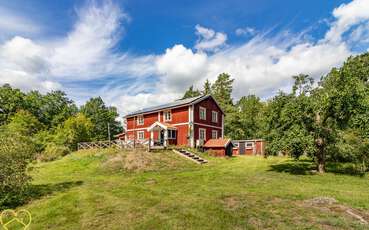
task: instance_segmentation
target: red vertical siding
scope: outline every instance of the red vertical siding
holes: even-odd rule
[[[194,134],[195,140],[198,140],[199,138],[199,129],[202,128],[206,130],[206,138],[205,142],[210,139],[212,138],[212,130],[217,130],[218,132],[218,138],[220,138],[222,130],[219,126],[219,128],[211,127],[206,126],[202,125],[195,124],[194,127],[195,132]]]
[[[220,109],[218,107],[215,102],[212,98],[208,98],[208,99],[202,101],[198,103],[194,106],[194,122],[196,123],[200,123],[215,126],[221,127],[222,125],[222,113]],[[199,110],[200,107],[202,107],[206,108],[206,120],[202,120],[200,119]],[[212,122],[212,111],[214,111],[218,112],[218,122]]]

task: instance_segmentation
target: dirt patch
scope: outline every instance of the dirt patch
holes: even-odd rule
[[[352,208],[339,203],[336,199],[329,197],[316,197],[311,199],[303,201],[303,206],[316,208],[322,211],[329,212],[348,218],[354,219],[362,224],[367,225],[369,225],[369,213],[358,209],[354,209]]]
[[[303,201],[307,204],[313,206],[319,206],[332,205],[337,203],[337,200],[333,198],[329,197],[317,197],[307,200]]]

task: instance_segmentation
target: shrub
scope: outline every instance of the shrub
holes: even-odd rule
[[[0,209],[16,206],[23,203],[25,199],[28,185],[31,178],[27,173],[27,167],[30,161],[34,159],[35,153],[35,148],[29,138],[14,133],[2,132],[0,130]]]
[[[70,153],[70,151],[68,147],[57,145],[53,143],[51,143],[47,145],[44,151],[40,154],[38,159],[45,162],[50,161],[52,161],[60,158]]]

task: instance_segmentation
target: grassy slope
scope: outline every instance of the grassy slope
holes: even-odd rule
[[[307,206],[303,200],[319,196],[335,197],[341,204],[368,212],[369,208],[369,177],[359,177],[331,174],[321,175],[296,175],[272,170],[271,165],[283,166],[288,160],[284,158],[235,157],[230,159],[220,158],[209,158],[210,163],[202,167],[171,153],[153,153],[165,159],[172,166],[168,169],[163,165],[152,171],[132,173],[124,172],[110,172],[103,169],[101,163],[106,157],[102,152],[78,152],[55,162],[38,164],[33,172],[34,185],[44,194],[25,206],[33,215],[32,229],[231,229],[253,229],[268,228],[272,229],[351,228],[363,229],[368,226],[362,225],[348,216],[341,213]]]

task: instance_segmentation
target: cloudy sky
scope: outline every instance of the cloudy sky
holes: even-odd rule
[[[369,43],[369,0],[331,0],[327,1],[313,0],[268,0],[180,1],[147,0],[105,1],[86,1],[0,0],[0,84],[9,83],[13,86],[27,91],[35,89],[45,92],[59,89],[64,91],[79,104],[94,96],[101,96],[108,104],[117,106],[122,116],[126,113],[143,107],[167,102],[181,97],[185,89],[191,85],[201,87],[206,78],[213,82],[219,73],[227,72],[235,79],[233,95],[236,99],[243,95],[255,94],[265,99],[276,93],[279,89],[288,90],[291,84],[291,75],[306,73],[318,79],[333,67],[338,66],[349,56],[368,51]]]

